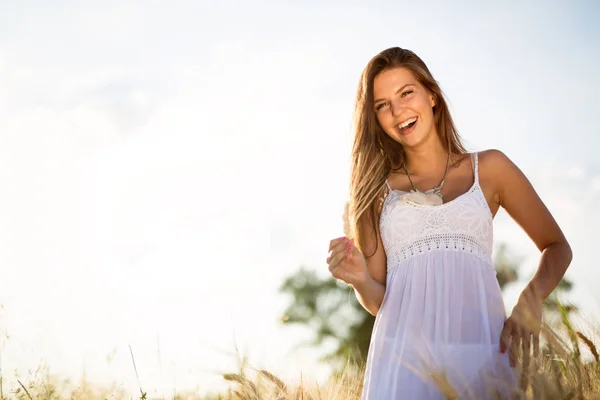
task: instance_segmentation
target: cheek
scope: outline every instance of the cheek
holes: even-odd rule
[[[393,123],[393,117],[388,113],[381,113],[377,115],[377,120],[381,127],[386,131],[388,131]]]
[[[418,103],[414,105],[420,110],[420,112],[425,114],[426,115],[433,115],[433,110],[427,97],[423,97],[418,99]]]

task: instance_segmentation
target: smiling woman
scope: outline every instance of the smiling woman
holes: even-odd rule
[[[380,53],[369,62],[361,77],[356,102],[356,120],[349,207],[350,228],[347,236],[330,241],[329,270],[333,276],[351,285],[364,308],[376,317],[369,349],[362,399],[388,399],[497,398],[512,398],[516,387],[517,351],[523,350],[522,365],[527,368],[532,347],[534,356],[538,355],[542,302],[558,284],[571,261],[571,250],[561,230],[525,176],[502,152],[495,150],[468,153],[462,144],[439,86],[421,59],[408,49],[392,48]],[[539,269],[522,293],[510,317],[506,318],[502,295],[491,260],[493,244],[493,219],[501,205],[542,251]]]

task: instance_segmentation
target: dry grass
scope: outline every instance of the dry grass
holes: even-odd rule
[[[600,399],[600,359],[597,347],[590,335],[574,329],[567,318],[562,325],[552,329],[546,325],[541,333],[545,346],[539,357],[532,360],[527,368],[523,367],[520,378],[520,389],[515,394],[515,398],[534,399]],[[362,388],[362,372],[356,368],[348,368],[339,376],[332,377],[323,388],[304,380],[292,387],[287,385],[275,376],[265,371],[256,370],[244,365],[244,372],[239,374],[227,374],[222,376],[233,385],[227,393],[206,397],[205,400],[254,400],[265,399],[288,400],[359,400]],[[431,378],[448,399],[458,399],[455,390],[445,378],[443,373],[431,374]],[[596,336],[600,331],[596,328],[590,331]]]
[[[542,331],[543,350],[537,359],[533,359],[528,368],[524,368],[520,379],[521,389],[519,393],[524,399],[600,399],[600,358],[597,345],[597,338],[600,330],[597,326],[585,331],[576,329],[567,318],[563,318],[561,325],[552,329],[546,325]],[[363,372],[361,368],[349,363],[341,374],[334,375],[325,384],[320,385],[311,377],[300,376],[299,383],[286,383],[271,372],[250,366],[245,358],[240,358],[239,371],[232,373],[226,373],[221,376],[230,386],[226,392],[212,395],[180,394],[168,398],[175,400],[360,400]],[[75,383],[67,381],[60,382],[49,374],[47,367],[41,367],[27,379],[18,377],[19,387],[9,392],[0,392],[0,400],[50,400],[133,399],[148,400],[157,398],[148,396],[141,386],[136,395],[126,394],[123,389],[118,387],[104,388],[93,387],[83,382]],[[430,375],[431,380],[435,382],[448,399],[458,399],[455,390],[445,378],[443,372]],[[132,364],[136,364],[132,352]]]
[[[128,398],[123,388],[114,385],[110,387],[104,388],[92,385],[84,381],[78,382],[73,382],[69,380],[61,380],[49,373],[49,369],[46,365],[42,365],[37,370],[33,371],[29,377],[25,378],[16,377],[18,385],[15,389],[9,390],[4,387],[0,394],[1,400],[61,400],[65,399],[76,400],[107,399],[124,399]]]

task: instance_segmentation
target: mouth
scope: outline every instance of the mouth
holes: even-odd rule
[[[413,117],[401,122],[395,126],[395,129],[402,135],[406,135],[412,132],[414,129],[416,125],[418,118],[419,117]]]

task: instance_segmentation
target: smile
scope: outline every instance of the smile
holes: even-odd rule
[[[412,117],[396,125],[397,130],[398,129],[401,134],[405,134],[409,133],[416,124],[418,118],[416,117]]]

